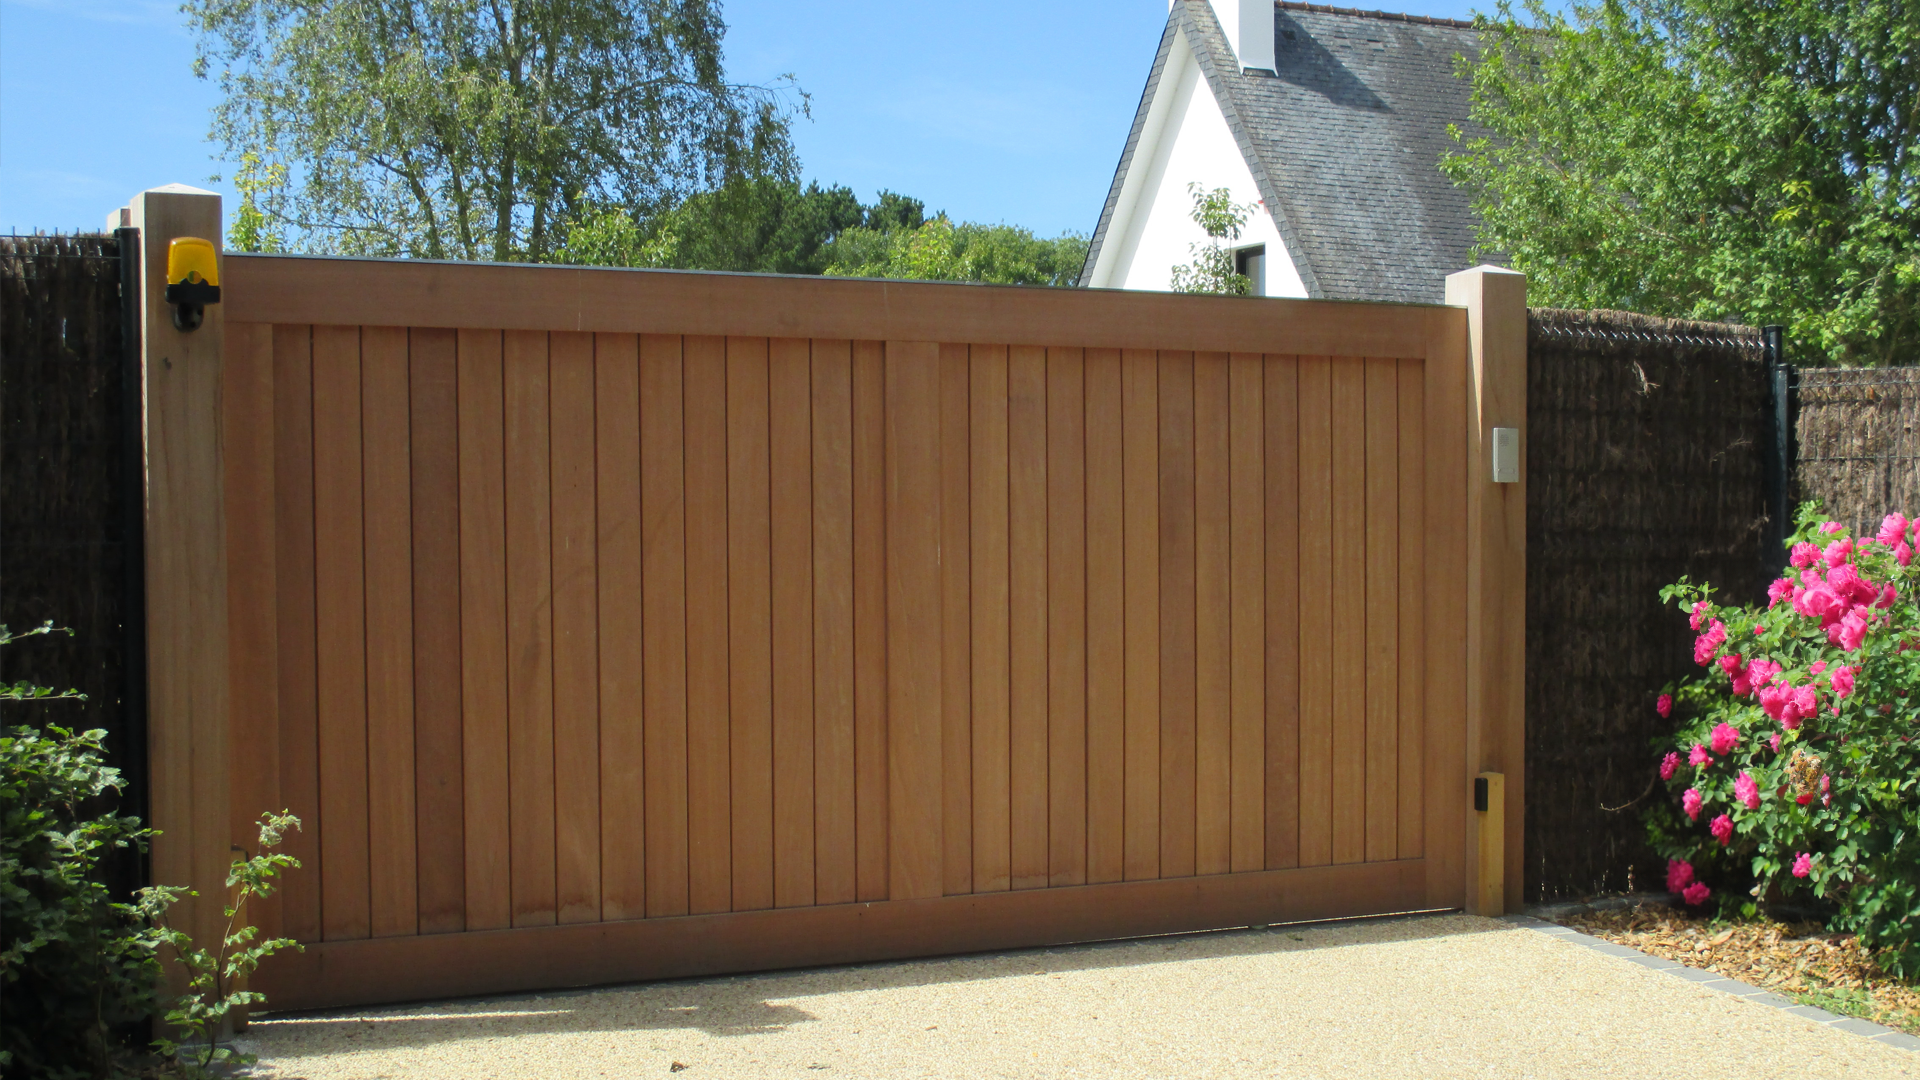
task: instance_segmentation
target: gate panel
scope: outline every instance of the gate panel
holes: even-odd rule
[[[268,678],[280,745],[279,800],[307,820],[306,849],[269,927],[311,944],[259,973],[278,1008],[871,958],[1459,904],[1466,879],[1466,360],[1461,317],[1446,309],[1192,302],[1211,312],[1289,312],[1252,337],[1324,346],[1348,332],[1356,347],[1302,353],[1242,351],[1190,320],[1188,349],[673,332],[700,320],[660,315],[575,330],[260,321],[236,327],[235,342],[272,340],[276,669]],[[236,315],[248,310],[246,274],[306,272],[302,259],[236,260]],[[1102,342],[1101,330],[1063,315],[1048,338]],[[1382,350],[1381,324],[1411,327]],[[681,278],[633,274],[632,288]]]

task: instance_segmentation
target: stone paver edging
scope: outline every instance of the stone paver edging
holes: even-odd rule
[[[1540,932],[1564,941],[1677,977],[1700,986],[1785,1012],[1793,1016],[1910,1051],[1920,1051],[1920,1039],[1863,1019],[1839,1016],[1813,1006],[1803,1005],[1749,984],[1724,977],[1717,972],[1691,967],[1528,915],[1508,915],[1503,921]]]

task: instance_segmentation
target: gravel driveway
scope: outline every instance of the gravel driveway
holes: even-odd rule
[[[1920,1078],[1920,1055],[1826,1027],[1508,923],[1459,914],[1201,934],[995,954],[254,1020],[241,1045],[262,1056],[262,1074],[278,1077],[431,1080],[496,1078],[767,1077],[1076,1077],[1499,1077]]]

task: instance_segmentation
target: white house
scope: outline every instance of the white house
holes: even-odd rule
[[[1452,145],[1448,124],[1467,127],[1470,85],[1456,74],[1456,57],[1478,51],[1471,23],[1274,0],[1172,0],[1163,37],[1090,247],[1082,285],[1165,291],[1175,265],[1191,261],[1190,246],[1206,236],[1192,220],[1189,184],[1229,189],[1237,203],[1259,205],[1236,247],[1236,261],[1261,295],[1440,303],[1446,274],[1469,265],[1473,216],[1467,197],[1441,174],[1436,163]]]

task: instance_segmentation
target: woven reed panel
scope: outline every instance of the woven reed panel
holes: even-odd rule
[[[1646,848],[1639,812],[1657,764],[1649,743],[1666,728],[1652,706],[1662,684],[1693,671],[1686,621],[1660,608],[1657,590],[1685,575],[1749,599],[1759,585],[1765,517],[1762,477],[1769,396],[1757,329],[1649,318],[1620,312],[1537,309],[1529,312],[1526,891],[1529,901],[1660,886],[1657,861]]]

